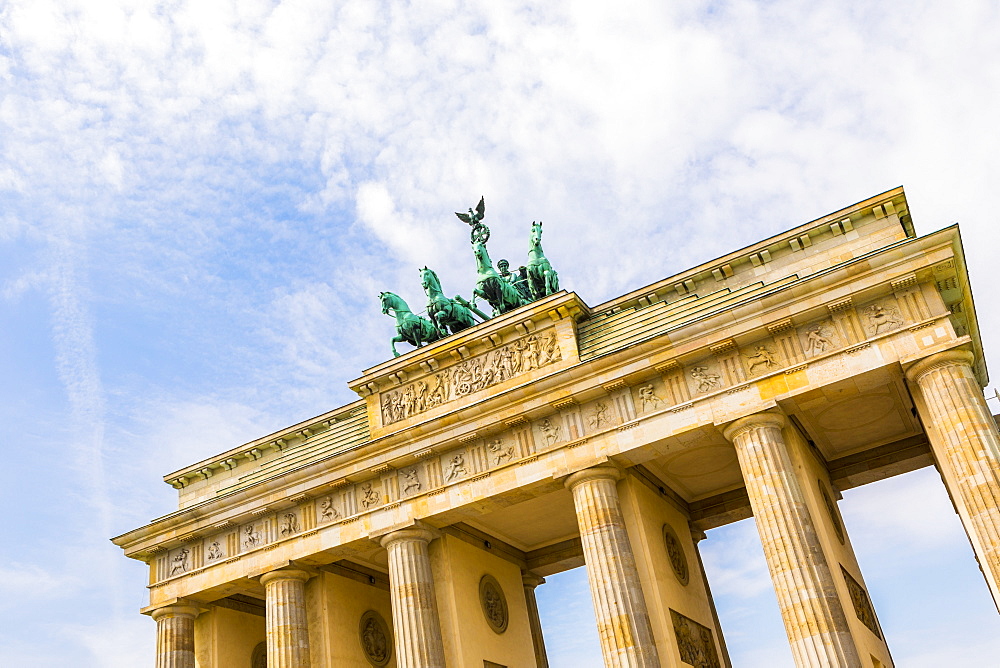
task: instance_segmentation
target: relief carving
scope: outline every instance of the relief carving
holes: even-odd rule
[[[842,573],[845,579],[856,614],[859,620],[877,636],[880,640],[882,637],[876,616],[867,593],[861,585],[841,566]]]
[[[256,530],[255,526],[251,524],[245,527],[243,545],[244,549],[252,549],[260,546],[263,542],[263,537],[260,532]]]
[[[611,418],[609,408],[609,406],[603,402],[597,402],[593,411],[588,417],[588,421],[592,429],[598,429],[611,424]]]
[[[708,366],[696,366],[691,369],[690,374],[693,379],[697,382],[697,391],[703,393],[722,388],[721,387],[719,375],[710,372]]]
[[[765,372],[769,371],[778,366],[778,362],[775,358],[774,353],[768,349],[765,345],[758,345],[753,355],[745,355],[748,364],[747,369],[748,373],[752,375],[757,371],[763,370]]]
[[[547,417],[540,422],[539,427],[545,438],[546,444],[550,446],[556,444],[560,439],[560,435],[561,429],[560,425],[552,423]]]
[[[184,573],[188,571],[189,567],[189,556],[190,552],[187,548],[183,548],[172,558],[170,576]]]
[[[320,502],[320,517],[322,521],[333,521],[341,518],[341,512],[335,507],[333,497],[331,496],[327,496]]]
[[[711,630],[695,621],[671,609],[670,611],[681,661],[697,668],[721,668]]]
[[[811,356],[819,355],[834,347],[832,339],[832,335],[827,327],[827,323],[815,323],[806,327],[806,353]]]
[[[513,445],[504,447],[502,439],[497,439],[489,443],[487,446],[494,459],[494,465],[498,465],[505,460],[510,463],[514,458],[514,449]]]
[[[224,553],[221,545],[219,541],[213,541],[208,548],[206,557],[207,561],[215,561],[224,558]]]
[[[464,454],[460,453],[454,456],[450,461],[444,478],[449,481],[464,475],[468,475],[468,471],[465,464]]]
[[[420,491],[421,487],[418,471],[412,467],[401,471],[404,479],[403,488],[403,494],[407,494],[412,490]]]
[[[392,641],[388,626],[379,613],[373,610],[369,610],[362,615],[359,627],[359,639],[363,650],[368,660],[373,666],[380,667],[386,666],[390,660],[392,652]]]
[[[289,536],[299,532],[299,523],[297,517],[294,513],[286,513],[283,517],[280,527],[280,534],[283,536]]]
[[[664,539],[668,558],[675,575],[682,585],[687,585],[689,581],[689,565],[679,538],[673,529],[670,525],[665,524],[663,528]]]
[[[361,490],[364,495],[361,502],[364,508],[367,509],[377,506],[381,503],[381,498],[379,492],[374,489],[372,483],[363,483],[361,486]]]
[[[897,328],[903,323],[894,306],[875,303],[865,308],[864,312],[868,319],[868,330],[874,335]]]
[[[483,576],[480,582],[480,598],[483,611],[487,621],[492,630],[498,634],[506,632],[509,620],[508,608],[506,598],[500,585],[494,577],[488,574]]]
[[[387,425],[422,413],[446,402],[478,391],[505,381],[513,377],[545,366],[562,359],[555,332],[550,331],[540,334],[534,334],[463,362],[430,377],[410,384],[398,390],[382,393],[381,406],[383,424]]]
[[[640,387],[638,391],[639,395],[641,408],[643,412],[656,409],[658,407],[663,403],[663,399],[656,395],[653,383],[646,384],[648,385]]]

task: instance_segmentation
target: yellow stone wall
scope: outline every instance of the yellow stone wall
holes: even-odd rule
[[[306,595],[310,642],[310,653],[313,666],[344,668],[371,668],[359,640],[359,626],[362,615],[369,610],[377,611],[391,630],[393,622],[388,591],[350,578],[327,572],[322,572],[306,583]],[[396,664],[395,651],[387,667],[394,668]]]
[[[197,668],[225,668],[250,667],[253,650],[259,643],[264,642],[266,636],[265,617],[222,607],[213,607],[195,618],[195,643]]]
[[[681,666],[677,644],[670,613],[672,609],[712,630],[718,656],[721,663],[724,653],[720,640],[721,634],[715,621],[687,518],[679,509],[664,496],[633,475],[627,475],[618,483],[618,488],[622,511],[647,605],[656,645],[661,662],[666,666]],[[684,586],[676,576],[668,558],[663,528],[665,524],[671,526],[680,541],[688,567],[688,584]]]
[[[453,536],[445,535],[430,544],[430,554],[448,666],[482,666],[484,660],[511,667],[529,668],[536,665],[520,570],[519,566]],[[479,584],[484,574],[490,574],[499,582],[508,603],[509,619],[507,630],[502,634],[495,633],[487,622],[480,603]]]

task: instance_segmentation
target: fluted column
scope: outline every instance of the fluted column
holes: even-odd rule
[[[522,571],[522,580],[534,650],[537,668],[549,668],[535,594],[535,588],[546,581],[543,578],[529,571]]]
[[[394,628],[397,668],[445,668],[444,650],[428,548],[429,543],[435,535],[423,528],[409,528],[390,533],[381,538],[381,543],[388,551],[391,604]]]
[[[194,629],[194,620],[200,610],[194,606],[180,605],[171,605],[152,611],[151,616],[157,623],[156,668],[195,668]]]
[[[786,420],[777,413],[761,413],[735,421],[725,429],[725,436],[734,443],[759,534],[796,665],[800,667],[830,667],[855,668],[861,664],[836,587],[832,572],[823,551],[781,432]]]
[[[312,576],[304,571],[291,569],[268,572],[261,576],[260,581],[265,588],[266,598],[266,620],[267,664],[269,668],[310,668],[310,655],[305,600],[305,582]]]
[[[572,490],[605,666],[609,668],[659,668],[660,664],[655,646],[648,612],[639,580],[634,555],[627,535],[616,486],[621,474],[615,467],[596,467],[575,473],[567,479],[566,486]]]
[[[918,362],[907,370],[907,378],[918,385],[923,402],[918,409],[928,432],[930,444],[952,498],[955,503],[996,603],[1000,607],[1000,437],[972,368],[973,353],[962,350],[951,350],[933,355]]]

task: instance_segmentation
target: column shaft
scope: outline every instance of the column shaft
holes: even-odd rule
[[[428,544],[433,537],[432,532],[419,528],[396,531],[384,536],[381,542],[388,552],[391,602],[394,628],[397,668],[445,668],[444,648],[428,550]]]
[[[621,473],[613,467],[597,467],[572,474],[566,483],[573,493],[583,549],[605,665],[609,668],[656,668],[660,666],[647,608],[639,580],[635,560],[625,527],[616,485]]]
[[[920,406],[922,419],[927,427],[931,446],[953,500],[961,510],[959,514],[972,541],[973,547],[996,603],[1000,606],[1000,458],[1000,436],[972,370],[973,354],[959,349],[937,354],[920,361],[908,370],[907,376],[918,384],[925,406]]]
[[[169,606],[153,611],[151,615],[157,624],[156,668],[195,668],[194,633],[194,620],[198,613],[198,609],[191,606]]]
[[[533,644],[537,668],[549,668],[542,630],[535,593],[535,588],[546,581],[543,578],[525,570],[522,574],[522,581]]]
[[[861,664],[836,587],[832,572],[824,554],[781,433],[785,418],[773,413],[763,413],[738,420],[725,430],[726,436],[735,443],[737,454],[795,662],[800,667],[831,667],[854,668]]]
[[[266,619],[267,659],[269,668],[310,668],[310,655],[305,600],[305,582],[311,575],[301,570],[279,570],[267,573],[261,577],[261,583],[265,586],[266,598]]]

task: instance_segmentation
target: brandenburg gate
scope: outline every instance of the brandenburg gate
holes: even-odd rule
[[[164,476],[180,495],[177,510],[112,540],[129,556],[149,564],[149,606],[141,611],[155,619],[157,668],[369,668],[523,668],[548,666],[534,591],[550,574],[585,566],[606,667],[718,667],[731,665],[697,546],[708,530],[748,517],[755,520],[796,666],[881,667],[894,665],[837,504],[841,491],[926,466],[938,467],[995,601],[1000,593],[1000,436],[984,400],[986,366],[957,226],[917,237],[900,187],[596,306],[557,286],[559,278],[540,250],[541,224],[533,225],[530,265],[519,273],[493,269],[487,253],[483,206],[460,215],[470,226],[479,275],[476,292],[495,308],[492,317],[459,299],[481,317],[462,323],[451,299],[432,306],[441,285],[424,270],[430,322],[415,315],[392,293],[382,294],[383,310],[397,317],[397,341],[421,344],[349,381],[359,400]]]

